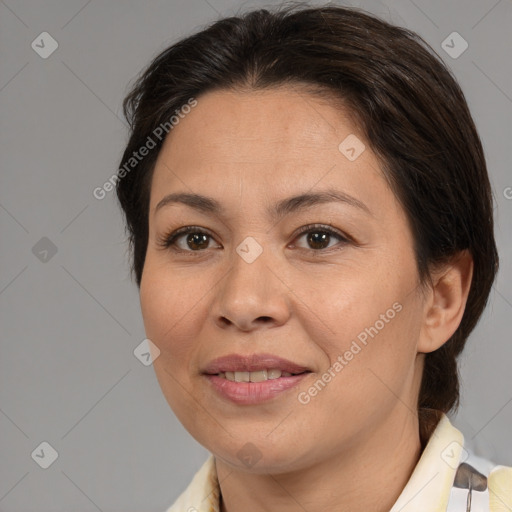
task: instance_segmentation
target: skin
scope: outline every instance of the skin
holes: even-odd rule
[[[460,324],[472,274],[471,258],[466,254],[434,274],[434,287],[420,288],[411,232],[404,212],[384,178],[378,160],[356,126],[339,110],[302,89],[289,87],[258,91],[215,91],[198,97],[198,105],[168,134],[157,161],[151,186],[148,247],[139,294],[146,333],[161,352],[153,364],[160,386],[172,410],[194,438],[215,455],[222,496],[221,511],[295,511],[301,507],[309,511],[388,511],[401,493],[421,455],[416,406],[425,354],[440,347]],[[312,369],[299,386],[259,405],[237,405],[217,395],[200,371],[214,358],[231,353],[246,354],[270,352]],[[398,301],[403,309],[307,404],[300,403],[296,396],[307,389],[350,348],[352,341]],[[266,216],[266,207],[286,197],[334,188],[363,202],[371,212],[338,201],[316,205],[274,221]],[[173,203],[154,211],[161,198],[172,192],[198,193],[217,199],[225,209],[224,216],[203,213],[183,204]],[[158,245],[167,233],[188,225],[198,226],[212,236],[200,249],[183,234],[174,250]],[[308,243],[308,233],[296,234],[301,227],[314,223],[330,225],[352,239],[345,242],[333,235],[323,244]],[[349,134],[355,134],[367,147],[355,161],[349,161],[337,147]],[[235,250],[248,235],[261,245],[263,253],[249,265]],[[249,468],[236,455],[250,441],[262,457]],[[323,232],[313,227],[309,234]]]

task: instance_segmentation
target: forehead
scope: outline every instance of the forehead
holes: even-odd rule
[[[214,91],[197,97],[197,105],[173,129],[166,138],[157,160],[152,181],[151,208],[171,189],[226,197],[230,191],[235,195],[252,193],[261,196],[276,195],[289,195],[311,189],[317,183],[327,186],[337,186],[352,195],[364,197],[369,186],[385,186],[378,161],[364,140],[363,136],[344,110],[329,103],[327,98],[321,98],[301,89],[293,87],[252,91]],[[364,148],[360,156],[351,161],[340,149],[340,144],[348,139],[360,144],[358,150]]]
[[[171,151],[175,157],[191,156],[192,152],[182,151],[185,147],[178,143],[184,139],[194,144],[193,156],[199,157],[204,153],[213,154],[219,159],[226,155],[230,160],[237,156],[243,161],[250,155],[257,156],[257,162],[278,158],[280,154],[290,157],[289,151],[302,149],[323,151],[337,147],[341,135],[345,132],[355,133],[356,128],[343,114],[341,110],[328,105],[326,100],[296,87],[281,88],[252,91],[216,91],[204,94],[197,99],[198,104],[169,135],[164,146],[174,146]],[[262,154],[258,152],[263,145],[268,151]]]

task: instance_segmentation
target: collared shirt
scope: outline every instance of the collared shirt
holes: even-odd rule
[[[454,487],[455,474],[461,463],[469,464],[487,478],[487,490],[479,492],[474,490],[471,493],[471,512],[512,512],[512,467],[498,466],[487,460],[475,456],[471,451],[464,448],[464,438],[461,432],[452,425],[447,416],[443,414],[436,428],[432,434],[410,478],[390,512],[463,512],[467,510],[468,489]],[[220,489],[216,472],[214,455],[210,455],[203,465],[195,475],[186,489],[166,512],[220,512]]]

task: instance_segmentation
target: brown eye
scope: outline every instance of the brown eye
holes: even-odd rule
[[[213,239],[211,235],[199,228],[194,226],[187,226],[164,236],[158,243],[161,246],[165,248],[172,248],[173,250],[187,252],[200,252],[209,248],[209,242]]]
[[[341,234],[329,228],[319,225],[321,226],[307,226],[302,230],[301,234],[298,238],[303,238],[305,235],[307,247],[301,247],[301,248],[318,252],[332,247],[337,244],[330,245],[334,238],[341,242],[339,245],[343,245],[344,243],[348,243],[348,239]]]
[[[192,233],[187,235],[186,242],[187,246],[193,250],[204,249],[208,247],[209,240],[209,236],[205,234],[199,233]]]
[[[315,231],[317,232],[309,232],[307,235],[307,241],[313,249],[322,249],[326,248],[329,244],[330,239],[331,235],[326,232]]]

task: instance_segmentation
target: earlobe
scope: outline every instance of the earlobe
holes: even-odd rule
[[[433,286],[429,290],[425,300],[424,317],[417,352],[428,353],[438,349],[450,338],[457,329],[462,319],[471,285],[473,273],[473,260],[469,251],[465,250],[458,253],[451,261],[432,273]]]

